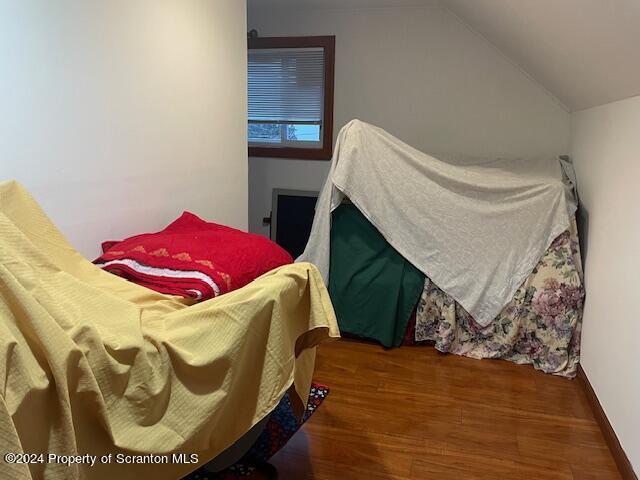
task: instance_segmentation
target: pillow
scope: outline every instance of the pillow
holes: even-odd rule
[[[206,222],[190,212],[186,212],[160,232],[137,235],[118,242],[111,241],[102,243],[104,253],[93,262],[105,270],[161,293],[183,296],[202,300],[214,297],[242,287],[261,275],[277,267],[294,262],[292,257],[282,248],[267,238],[214,223]]]

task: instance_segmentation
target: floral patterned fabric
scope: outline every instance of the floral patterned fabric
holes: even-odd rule
[[[518,290],[512,300],[488,326],[483,328],[455,301],[427,279],[416,310],[414,338],[416,342],[427,341],[435,342],[435,348],[441,351],[477,358],[501,358],[521,364],[530,364],[544,372],[574,378],[579,361],[581,326],[584,292],[576,225],[574,220],[571,228],[556,238],[531,274]]]

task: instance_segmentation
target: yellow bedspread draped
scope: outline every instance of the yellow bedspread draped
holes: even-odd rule
[[[290,386],[292,401],[300,410],[308,396],[317,343],[340,336],[332,307],[322,280],[315,267],[305,263],[286,266],[268,273],[240,290],[190,307],[183,299],[159,294],[100,270],[77,253],[56,229],[25,189],[15,182],[0,183],[0,478],[103,479],[149,478],[175,480],[198,466],[176,462],[171,453],[198,454],[198,464],[205,463],[230,445],[273,409]],[[35,454],[31,465],[7,463],[6,452]],[[93,467],[88,456],[69,466],[49,455],[96,455]],[[151,461],[147,454],[161,455],[152,461],[170,460],[166,463],[127,464],[119,461]]]

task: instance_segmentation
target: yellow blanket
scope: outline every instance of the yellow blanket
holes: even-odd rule
[[[135,478],[176,479],[221,453],[273,409],[289,387],[293,403],[301,411],[308,395],[317,344],[340,335],[326,288],[314,265],[302,263],[283,267],[266,274],[242,289],[190,307],[182,299],[158,294],[100,270],[77,253],[56,229],[29,194],[17,182],[0,182],[0,478],[119,479]],[[17,459],[31,464],[18,463],[9,453],[33,454]],[[172,453],[185,453],[186,457],[172,457]]]

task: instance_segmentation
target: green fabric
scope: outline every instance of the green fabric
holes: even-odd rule
[[[329,290],[340,328],[342,332],[377,340],[386,347],[398,347],[402,342],[409,318],[419,298],[424,286],[425,276],[396,251],[353,204],[343,204],[334,211],[332,219]]]

